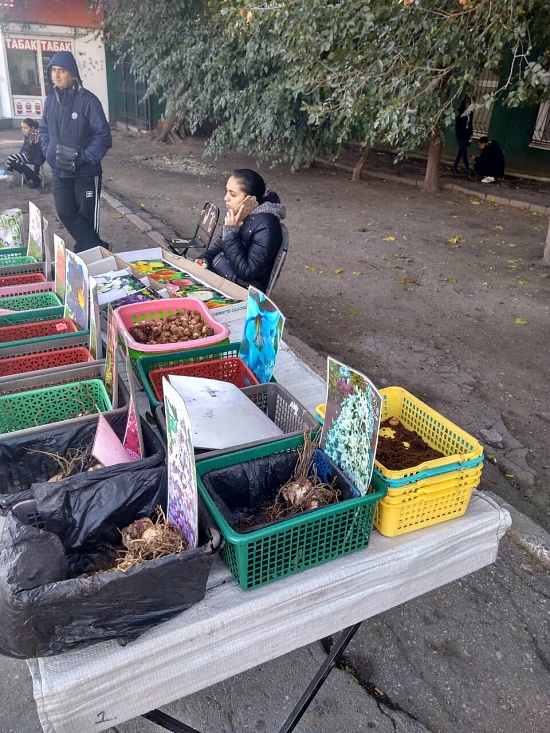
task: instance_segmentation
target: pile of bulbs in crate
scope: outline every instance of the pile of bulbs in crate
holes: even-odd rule
[[[107,316],[106,357],[101,360],[101,318],[90,258],[85,263],[56,242],[54,282],[48,282],[45,261],[20,251],[0,252],[0,305],[5,305],[0,334],[0,509],[5,514],[0,546],[0,653],[23,657],[57,654],[66,649],[116,637],[133,638],[151,626],[182,611],[204,597],[209,570],[218,551],[241,589],[249,590],[368,547],[374,527],[390,538],[462,515],[481,476],[483,456],[480,443],[405,390],[394,386],[378,391],[366,376],[329,357],[324,402],[317,409],[317,419],[273,377],[285,319],[270,298],[250,287],[241,340],[229,342],[229,329],[220,321],[222,294],[209,305],[192,298],[149,298],[120,305]],[[138,385],[143,388],[165,444],[139,413]],[[127,380],[118,375],[120,354],[124,354]],[[167,589],[155,599],[153,588]]]

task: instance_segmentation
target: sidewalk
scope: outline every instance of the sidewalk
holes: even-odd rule
[[[547,170],[541,172],[541,180],[535,180],[515,174],[506,174],[504,179],[498,181],[494,184],[483,184],[478,180],[472,180],[465,173],[453,174],[451,170],[451,163],[441,162],[439,172],[439,185],[441,191],[453,191],[469,195],[473,195],[482,200],[490,200],[495,203],[533,211],[550,217],[550,153],[549,151]],[[419,158],[408,158],[394,163],[394,156],[385,152],[373,151],[363,167],[361,178],[365,180],[372,178],[387,181],[391,181],[422,188],[427,161]],[[323,159],[318,162],[329,167],[334,167],[351,173],[360,155],[359,148],[347,147],[335,160]]]

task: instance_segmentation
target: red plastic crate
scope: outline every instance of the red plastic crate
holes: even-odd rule
[[[175,375],[199,377],[218,380],[231,383],[241,388],[258,385],[258,380],[242,359],[234,356],[220,359],[180,365],[153,370],[148,374],[157,399],[162,402],[164,398],[162,386],[162,376]]]
[[[46,282],[45,276],[41,273],[26,273],[17,275],[3,276],[0,277],[0,287],[9,287],[30,284]]]
[[[7,343],[15,341],[21,341],[29,339],[60,335],[66,333],[76,333],[77,329],[72,320],[63,318],[46,321],[41,321],[0,327],[0,343]]]
[[[84,347],[75,347],[71,348],[55,350],[43,353],[37,353],[14,357],[0,358],[0,377],[18,374],[57,367],[77,364],[92,361],[93,357],[88,348]]]

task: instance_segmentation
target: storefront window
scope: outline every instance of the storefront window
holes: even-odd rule
[[[50,84],[47,75],[47,66],[54,54],[59,51],[72,51],[72,42],[67,40],[24,38],[9,37],[5,39],[6,52],[13,107],[13,113],[15,117],[31,117],[36,118],[42,115],[44,96],[49,92]]]
[[[12,95],[41,96],[42,92],[40,82],[38,68],[36,46],[36,41],[28,41],[29,44],[34,44],[34,50],[7,49],[7,57]]]

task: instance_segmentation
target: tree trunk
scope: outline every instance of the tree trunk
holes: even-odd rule
[[[162,133],[159,139],[162,142],[167,142],[168,139],[173,129],[177,119],[177,110],[171,110],[165,118]]]
[[[543,264],[546,265],[550,266],[550,219],[549,221],[549,225],[548,230],[545,247],[543,255]]]
[[[442,151],[442,139],[438,136],[430,141],[427,165],[424,181],[423,191],[427,193],[436,193],[439,189],[438,179],[439,173],[439,167]]]
[[[372,148],[370,145],[366,145],[361,156],[355,165],[353,171],[351,181],[355,182],[360,181],[362,169],[372,150]]]

